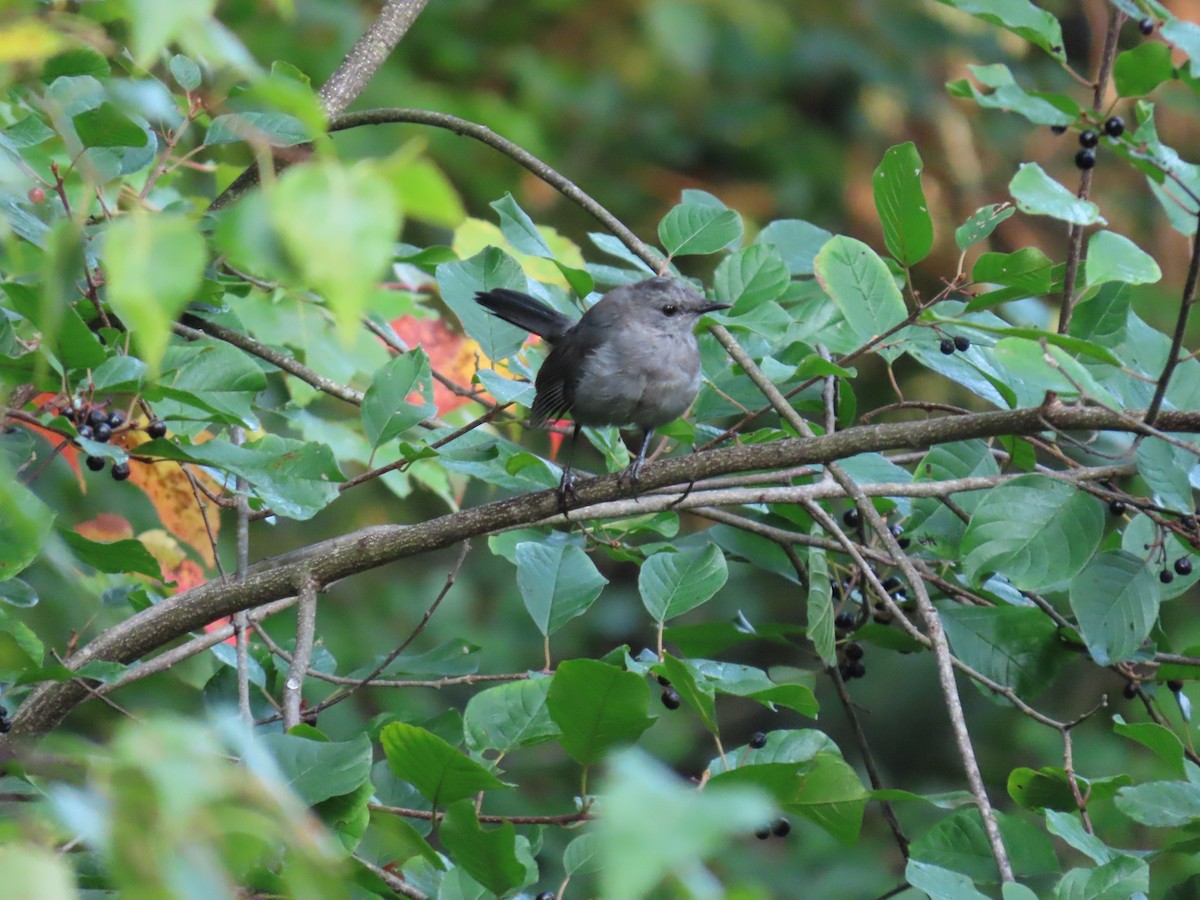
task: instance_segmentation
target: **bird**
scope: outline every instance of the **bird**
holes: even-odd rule
[[[700,357],[694,329],[701,315],[729,308],[729,304],[710,301],[686,285],[669,277],[657,276],[611,290],[575,321],[524,292],[503,288],[476,292],[476,301],[496,317],[543,338],[552,346],[536,377],[531,423],[535,428],[569,413],[575,424],[559,491],[560,505],[575,494],[571,462],[582,426],[634,427],[641,432],[640,450],[620,477],[637,495],[638,479],[654,430],[682,415],[694,401],[700,387]]]

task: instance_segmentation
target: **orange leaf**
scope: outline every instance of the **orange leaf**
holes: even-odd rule
[[[430,360],[431,367],[458,385],[469,388],[475,369],[475,362],[481,351],[477,343],[448,328],[442,318],[421,318],[411,315],[406,315],[393,320],[390,324],[393,330],[403,343],[410,347],[421,346]],[[441,416],[468,403],[469,399],[454,392],[439,381],[434,380],[434,402]]]
[[[133,529],[130,523],[124,517],[111,513],[101,513],[92,519],[78,524],[73,529],[79,534],[93,541],[107,543],[133,538]]]
[[[210,527],[214,541],[219,532],[220,520],[218,507],[209,504],[207,528],[199,505],[200,501],[208,502],[201,493],[198,497],[182,467],[174,461],[157,461],[153,463],[144,463],[130,459],[130,482],[145,492],[155,509],[162,524],[169,532],[194,549],[210,569],[215,565],[213,549],[208,532]],[[150,440],[143,430],[129,430],[121,433],[118,441],[127,451],[134,452],[137,446]],[[194,477],[215,493],[220,493],[220,487],[202,471],[193,470]]]

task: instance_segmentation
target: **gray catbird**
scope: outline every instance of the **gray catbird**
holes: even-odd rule
[[[624,474],[636,492],[638,476],[654,429],[683,415],[696,396],[700,385],[700,358],[693,330],[701,314],[728,308],[728,304],[710,302],[685,285],[666,277],[655,277],[611,290],[576,322],[527,294],[503,288],[476,293],[476,301],[501,319],[544,338],[552,347],[535,380],[536,393],[530,416],[535,427],[569,412],[576,423],[560,489],[560,500],[572,493],[571,458],[581,427],[602,425],[635,426],[643,433],[639,452]]]

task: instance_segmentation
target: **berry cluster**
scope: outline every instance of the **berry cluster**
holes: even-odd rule
[[[864,654],[864,649],[861,643],[851,641],[841,647],[841,659],[838,665],[838,671],[844,681],[865,677],[866,670],[862,660]]]
[[[671,686],[671,682],[664,676],[658,674],[657,679],[659,683],[664,689],[661,695],[661,701],[668,710],[676,710],[681,706],[682,700],[681,696],[678,691]]]
[[[1095,149],[1099,142],[1099,136],[1094,129],[1086,129],[1080,133],[1078,140],[1081,148],[1075,155],[1075,165],[1082,170],[1088,170],[1094,167],[1096,163],[1096,156]],[[1104,121],[1102,128],[1104,134],[1113,139],[1118,139],[1123,135],[1126,127],[1123,118],[1119,116],[1111,116]]]
[[[969,339],[961,334],[953,338],[945,337],[940,340],[939,348],[941,353],[947,355],[951,355],[956,352],[965,352],[970,348],[971,344]]]
[[[781,817],[773,823],[758,829],[754,832],[756,839],[765,840],[773,835],[781,838],[785,837],[790,833],[791,829],[790,821],[786,817]]]
[[[80,438],[103,444],[108,442],[118,433],[135,427],[121,410],[106,410],[103,404],[89,405],[76,400],[69,408],[53,408],[53,414],[63,416],[73,423]],[[131,473],[129,462],[113,462],[111,469],[112,479],[119,481],[129,479]],[[144,428],[150,438],[161,438],[167,435],[167,428],[164,422],[155,419]],[[89,471],[100,472],[107,466],[108,460],[101,456],[88,455],[84,461]]]
[[[1161,583],[1166,584],[1172,583],[1176,575],[1186,577],[1192,574],[1193,570],[1193,564],[1189,557],[1180,557],[1175,560],[1173,564],[1174,573],[1164,567],[1159,573],[1159,579]]]

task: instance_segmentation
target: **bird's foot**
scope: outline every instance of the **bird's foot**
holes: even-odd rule
[[[559,485],[556,491],[560,511],[565,517],[568,513],[569,505],[577,503],[578,499],[575,489],[576,478],[570,469],[564,469]]]
[[[637,499],[639,492],[639,481],[640,471],[644,460],[640,456],[633,459],[627,467],[618,476],[618,484],[622,486],[628,483],[633,497]]]

